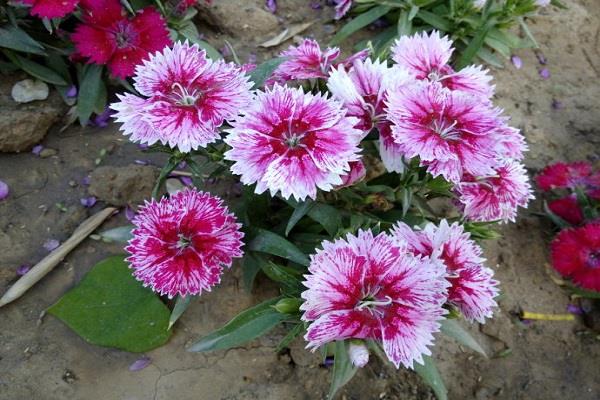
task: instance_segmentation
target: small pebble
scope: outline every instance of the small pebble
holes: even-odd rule
[[[49,148],[44,148],[39,154],[40,157],[43,158],[48,158],[56,155],[58,152],[57,150]]]

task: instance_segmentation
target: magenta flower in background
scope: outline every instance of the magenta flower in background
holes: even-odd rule
[[[74,11],[75,8],[79,2],[79,0],[21,0],[22,4],[31,6],[30,13],[32,15],[41,18],[46,18],[50,19],[55,18],[61,18]]]
[[[77,56],[88,58],[90,63],[106,65],[113,76],[123,79],[133,75],[136,67],[153,52],[160,50],[172,43],[167,28],[166,22],[159,12],[150,6],[141,10],[132,18],[128,18],[119,0],[81,0],[82,14],[83,23],[79,24],[71,37],[75,46]]]
[[[580,162],[564,163],[560,162],[549,165],[544,168],[536,178],[538,186],[541,190],[546,191],[554,189],[568,189],[575,190],[577,187],[588,188],[600,187],[600,173],[594,173],[592,166],[589,162],[579,161]]]
[[[444,279],[445,271],[441,264],[411,254],[404,244],[400,244],[384,233],[375,236],[369,231],[359,231],[357,237],[349,233],[345,239],[338,239],[334,242],[326,241],[322,243],[323,250],[318,250],[312,257],[304,285],[308,288],[301,295],[305,301],[300,307],[304,312],[302,319],[310,322],[305,338],[308,342],[308,347],[314,350],[319,347],[335,340],[354,339],[373,339],[381,342],[388,359],[398,368],[401,364],[411,369],[415,361],[423,364],[423,355],[431,355],[428,347],[433,341],[433,334],[440,329],[440,321],[446,312],[442,307],[446,300],[446,289],[449,283]]]
[[[240,230],[241,226],[219,198],[193,189],[186,189],[176,193],[169,198],[163,198],[159,201],[146,202],[132,221],[136,228],[132,232],[133,236],[125,250],[132,254],[126,259],[131,265],[135,277],[156,292],[171,298],[175,296],[199,295],[204,291],[211,291],[211,288],[220,282],[224,266],[230,268],[234,259],[242,256],[242,239],[244,235]]]
[[[491,174],[495,165],[495,154],[496,139],[493,132],[500,127],[499,115],[501,110],[489,106],[478,97],[458,91],[451,91],[434,82],[419,82],[412,85],[403,86],[388,93],[388,120],[392,122],[392,134],[395,142],[399,145],[407,158],[420,157],[420,163],[434,176],[442,176],[450,182],[459,183],[464,172],[478,176]]]
[[[368,55],[368,50],[364,50],[356,53],[350,57],[337,63],[335,61],[340,55],[340,51],[338,47],[328,48],[322,51],[318,41],[311,39],[305,39],[297,46],[291,46],[278,56],[288,58],[274,72],[268,81],[271,83],[284,83],[291,80],[298,80],[318,78],[327,78],[330,70],[338,65],[342,65],[351,66],[356,59],[365,60]]]
[[[534,198],[527,174],[523,165],[515,161],[505,160],[498,165],[490,175],[477,177],[465,175],[462,182],[457,187],[459,201],[464,207],[463,213],[466,219],[474,221],[514,221],[519,207],[526,208],[529,201]]]
[[[204,50],[200,50],[198,46],[177,42],[172,49],[166,48],[137,67],[134,86],[143,98],[128,93],[118,96],[120,101],[111,105],[112,109],[116,111],[115,120],[122,123],[121,129],[125,135],[130,135],[130,140],[151,145],[158,142],[186,152],[204,147],[220,138],[219,127],[226,121],[232,120],[251,100],[250,88],[252,84],[237,65],[220,60],[214,61],[208,59]]]
[[[347,116],[340,103],[322,96],[303,92],[301,88],[292,88],[276,85],[264,92],[259,91],[254,101],[245,112],[244,116],[234,121],[225,142],[232,147],[225,155],[226,159],[235,162],[230,169],[233,173],[241,176],[241,182],[247,185],[256,184],[256,193],[262,193],[268,189],[273,196],[278,192],[286,199],[292,196],[299,200],[304,200],[307,196],[315,200],[318,188],[327,192],[343,183],[342,176],[350,171],[350,162],[359,160],[359,143],[362,137],[362,132],[354,128],[357,119]]]
[[[490,99],[494,92],[495,87],[490,84],[492,78],[487,71],[480,66],[470,65],[457,72],[448,64],[453,51],[452,42],[447,36],[441,37],[438,31],[433,31],[429,35],[425,32],[411,36],[402,36],[397,40],[392,48],[392,59],[400,66],[405,68],[419,80],[427,80],[431,82],[437,82],[448,89],[467,92],[473,95],[480,96],[486,99]]]
[[[570,224],[575,225],[579,225],[584,221],[584,217],[582,209],[578,202],[575,194],[548,202],[548,208],[550,211]]]
[[[422,231],[414,231],[407,225],[401,222],[397,223],[392,230],[392,237],[408,245],[409,250],[416,255],[431,257],[440,261],[444,264],[447,272],[446,279],[452,284],[448,291],[448,301],[459,309],[467,320],[484,323],[486,318],[491,318],[497,305],[494,299],[498,294],[497,281],[493,279],[494,271],[483,265],[485,259],[481,257],[483,251],[470,237],[469,233],[464,231],[463,226],[456,223],[449,225],[446,220],[442,220],[438,226],[428,223]]]

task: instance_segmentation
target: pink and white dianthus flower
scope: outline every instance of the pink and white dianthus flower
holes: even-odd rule
[[[518,129],[514,128],[503,123],[495,130],[494,135],[496,137],[497,141],[496,149],[498,157],[516,160],[522,160],[524,157],[524,152],[528,151],[528,147],[525,138]]]
[[[364,179],[366,175],[366,169],[364,163],[360,160],[358,161],[354,161],[349,163],[350,171],[345,174],[341,176],[342,184],[335,187],[335,189],[339,189],[351,186],[358,183]]]
[[[244,235],[240,230],[241,226],[219,198],[192,188],[178,192],[169,198],[163,198],[159,201],[146,202],[132,221],[135,226],[133,237],[126,248],[130,255],[127,259],[133,271],[133,275],[147,287],[170,298],[177,296],[198,295],[219,283],[224,267],[231,267],[233,259],[243,256],[242,239]]]
[[[450,226],[446,220],[442,220],[438,227],[432,223],[427,224],[422,231],[416,231],[400,221],[393,228],[391,234],[393,238],[408,245],[408,249],[415,254],[440,260],[445,266],[447,273],[446,278],[451,284],[448,293],[448,301],[459,309],[467,320],[484,323],[486,318],[490,318],[498,304],[494,299],[498,294],[497,281],[493,279],[494,271],[483,265],[485,259],[481,257],[483,251],[470,237],[469,233],[464,231],[464,227],[456,222]]]
[[[291,46],[286,50],[280,53],[280,57],[286,58],[286,61],[280,64],[269,79],[268,82],[273,83],[284,83],[291,80],[299,80],[320,78],[325,79],[328,75],[331,68],[340,65],[345,65],[349,66],[356,60],[363,60],[367,58],[369,51],[365,50],[360,51],[348,58],[339,62],[335,62],[340,56],[340,49],[336,47],[328,48],[322,50],[318,42],[312,39],[305,39],[297,46]]]
[[[350,234],[333,242],[326,241],[322,243],[323,250],[318,250],[312,257],[304,285],[308,288],[300,295],[305,301],[300,308],[304,311],[302,319],[311,322],[305,336],[309,347],[313,350],[332,341],[350,339],[371,339],[380,341],[389,360],[398,368],[400,364],[411,369],[415,361],[423,364],[423,355],[431,355],[428,347],[433,341],[433,334],[440,329],[440,321],[446,312],[442,307],[446,300],[448,282],[444,279],[445,271],[441,264],[409,253],[404,244],[398,244],[384,232],[374,237],[372,231],[359,231],[357,236]]]
[[[388,67],[386,62],[368,60],[355,60],[349,70],[343,64],[331,70],[327,84],[329,90],[335,98],[342,102],[349,115],[360,119],[356,128],[361,129],[366,136],[373,127],[377,127],[380,137],[379,142],[381,159],[387,170],[401,173],[404,169],[403,154],[400,146],[395,143],[391,134],[390,123],[385,117],[385,103],[388,91],[407,84],[413,80],[406,70],[399,67],[392,68]]]
[[[218,129],[224,122],[234,119],[249,103],[252,97],[250,90],[252,84],[238,66],[221,60],[215,61],[208,59],[204,50],[200,50],[198,45],[178,42],[171,48],[166,48],[137,67],[134,79],[134,87],[144,98],[129,94],[119,95],[119,102],[111,104],[111,108],[116,111],[115,117],[117,121],[122,123],[121,130],[133,140],[150,145],[159,142],[184,152],[195,150],[219,139],[220,135]]]
[[[420,157],[421,166],[426,166],[428,171],[434,176],[442,176],[450,182],[458,183],[465,172],[476,176],[492,174],[495,163],[497,139],[493,132],[500,126],[499,109],[491,107],[477,98],[462,92],[449,90],[436,83],[418,82],[411,85],[402,86],[389,92],[387,104],[387,118],[392,124],[391,130],[395,142],[400,146],[406,158]]]
[[[346,15],[350,9],[352,5],[353,0],[335,0],[336,5],[335,8],[335,19],[340,19]]]
[[[504,222],[515,220],[519,206],[526,208],[529,201],[534,198],[527,174],[523,165],[513,160],[504,160],[495,168],[493,173],[486,176],[479,176],[465,175],[462,182],[457,185],[458,200],[464,207],[463,213],[466,219],[474,221],[493,221],[500,220]]]
[[[453,51],[452,42],[447,36],[441,37],[438,31],[433,31],[429,35],[425,32],[411,36],[402,36],[395,43],[392,49],[392,59],[400,66],[404,67],[419,80],[426,80],[439,83],[448,89],[466,92],[485,99],[490,99],[494,92],[494,86],[490,84],[492,78],[487,71],[480,66],[470,65],[456,72],[450,65],[449,61]]]
[[[292,196],[299,200],[304,200],[307,196],[315,200],[318,188],[326,192],[343,183],[342,176],[350,171],[350,162],[359,160],[359,143],[363,133],[353,127],[358,120],[348,116],[340,103],[326,97],[303,92],[302,88],[292,88],[276,85],[264,92],[259,91],[254,102],[244,111],[244,115],[234,121],[225,142],[233,148],[225,153],[225,158],[235,162],[230,169],[233,173],[241,176],[241,182],[248,185],[256,183],[256,193],[262,193],[268,189],[273,196],[278,192],[285,198]]]

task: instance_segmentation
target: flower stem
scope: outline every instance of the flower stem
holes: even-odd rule
[[[161,170],[160,174],[154,187],[152,193],[152,197],[158,200],[160,196],[160,189],[166,180],[170,173],[174,171],[177,167],[181,161],[183,161],[186,157],[179,154],[172,154],[165,166]]]

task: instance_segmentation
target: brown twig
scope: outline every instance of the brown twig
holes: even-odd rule
[[[36,283],[52,270],[80,243],[105,221],[109,217],[118,209],[112,207],[108,207],[83,221],[69,238],[61,245],[39,262],[28,272],[17,281],[0,299],[0,307],[1,307],[19,298]]]

